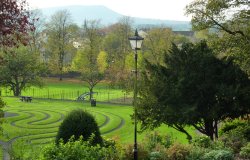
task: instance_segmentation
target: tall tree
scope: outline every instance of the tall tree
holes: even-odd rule
[[[158,126],[163,123],[176,129],[186,134],[189,140],[193,137],[186,131],[185,126],[192,126],[202,133],[213,139],[218,137],[218,133],[217,124],[222,121],[229,118],[236,118],[250,113],[249,107],[250,103],[249,97],[250,95],[250,81],[246,73],[242,71],[239,67],[230,61],[217,59],[204,41],[203,41],[195,45],[189,43],[183,45],[181,49],[180,49],[174,44],[170,53],[165,55],[165,65],[153,64],[147,63],[147,72],[144,73],[144,83],[140,91],[138,116],[142,123],[143,128],[151,127],[153,128]]]
[[[29,30],[33,30],[35,29],[30,18],[30,13],[28,9],[27,8],[28,6],[25,0],[1,0],[0,7],[0,46],[14,46],[20,43],[26,44],[26,36],[25,36]]]
[[[0,83],[2,86],[9,87],[12,92],[13,90],[14,96],[20,96],[22,92],[25,88],[32,86],[30,85],[40,86],[42,85],[42,81],[40,77],[43,73],[43,67],[40,63],[39,61],[38,54],[35,54],[31,52],[30,48],[23,46],[19,45],[19,47],[17,48],[13,48],[9,50],[9,54],[4,53],[0,53],[3,58],[3,62],[0,66],[0,72],[1,76],[0,79]]]
[[[81,72],[82,81],[86,82],[88,85],[89,90],[90,94],[90,99],[92,99],[94,86],[95,87],[104,77],[104,72],[106,64],[105,65],[106,59],[106,54],[105,52],[101,52],[102,36],[99,29],[99,21],[93,20],[89,21],[85,20],[83,27],[83,36],[84,42],[81,49],[79,49],[76,56],[74,60],[74,64],[73,65],[75,69]]]
[[[210,33],[214,33],[212,37],[209,37],[209,42],[214,49],[216,49],[216,53],[220,54],[221,56],[232,57],[235,59],[235,62],[239,63],[243,69],[248,71],[250,75],[250,71],[250,35],[250,9],[249,0],[196,0],[189,4],[186,8],[186,14],[193,16],[191,21],[193,29],[198,31],[206,29],[210,31]]]
[[[48,38],[47,45],[48,52],[50,52],[50,61],[52,61],[52,64],[56,65],[56,67],[59,71],[60,76],[59,79],[62,80],[63,69],[65,61],[65,57],[68,51],[69,46],[73,46],[70,42],[71,35],[70,28],[72,24],[71,16],[68,10],[61,10],[52,15],[50,22],[47,25],[47,34]],[[57,61],[55,64],[55,60]]]
[[[128,37],[132,36],[133,32],[132,31],[132,26],[133,20],[129,17],[122,17],[119,21],[119,22],[111,26],[109,26],[107,34],[105,37],[104,44],[104,50],[108,53],[107,58],[109,67],[108,70],[108,77],[111,82],[120,86],[124,86],[124,82],[126,79],[128,74],[125,67],[126,59],[127,56],[130,52],[130,45],[128,39]]]
[[[161,64],[163,63],[164,55],[171,47],[172,42],[174,39],[174,37],[172,31],[168,28],[155,28],[148,31],[144,42],[143,43],[145,44],[143,48],[144,52],[144,57],[149,61],[156,64],[156,63]]]

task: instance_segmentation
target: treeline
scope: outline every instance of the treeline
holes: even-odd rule
[[[32,85],[42,86],[41,76],[53,76],[57,75],[61,81],[64,74],[81,75],[77,77],[87,83],[91,93],[93,91],[94,86],[102,80],[107,80],[112,85],[117,85],[123,88],[127,88],[130,84],[131,71],[133,70],[133,52],[131,49],[128,38],[134,34],[133,21],[130,17],[124,17],[118,20],[118,22],[109,26],[103,27],[99,20],[83,20],[82,26],[78,26],[72,21],[70,12],[66,10],[62,10],[57,12],[49,18],[46,22],[41,12],[37,10],[33,11],[27,11],[27,19],[32,29],[28,29],[23,33],[20,32],[18,36],[23,38],[15,40],[16,44],[6,45],[2,43],[1,52],[1,56],[3,60],[0,71],[2,75],[1,80],[2,86],[10,87],[15,96],[21,95],[22,90]],[[138,33],[145,38],[142,50],[139,57],[139,68],[143,68],[143,57],[154,63],[162,63],[164,54],[167,53],[172,42],[179,44],[189,41],[191,39],[180,34],[175,35],[170,28],[161,27],[159,28],[142,28]],[[14,34],[10,34],[11,38],[16,36]],[[3,38],[8,39],[8,37]]]

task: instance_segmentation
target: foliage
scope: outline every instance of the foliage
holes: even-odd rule
[[[10,156],[11,160],[35,160],[39,159],[39,158],[41,151],[42,147],[38,146],[31,145],[29,141],[26,141],[22,139],[14,142],[14,145],[12,142],[12,144],[8,150],[8,152]]]
[[[190,147],[179,143],[174,143],[173,145],[168,148],[167,153],[169,160],[185,160],[186,158],[190,153]]]
[[[225,133],[221,135],[220,139],[224,144],[227,147],[231,148],[234,152],[235,153],[239,153],[240,149],[250,140],[246,138],[250,137],[249,136],[249,132],[250,128],[249,125],[243,125],[245,126],[240,126]]]
[[[14,46],[19,44],[19,42],[24,43],[22,44],[27,44],[26,39],[29,31],[33,30],[35,29],[31,19],[30,18],[30,11],[26,9],[27,5],[27,4],[26,0],[1,0],[0,7],[0,36],[1,34],[0,42],[0,46]]]
[[[173,33],[170,28],[153,28],[147,32],[147,34],[145,38],[145,42],[143,42],[143,50],[145,50],[144,55],[145,58],[150,62],[154,64],[163,64],[164,58],[165,53],[171,48],[171,42],[172,42],[174,38]]]
[[[48,56],[47,60],[48,59],[51,70],[55,70],[59,72],[60,76],[60,80],[62,80],[62,77],[63,69],[67,61],[66,62],[66,57],[71,51],[72,53],[72,44],[70,41],[72,37],[74,30],[72,29],[74,26],[72,23],[71,16],[68,10],[61,10],[61,11],[57,11],[54,15],[52,15],[50,20],[46,26],[47,41],[45,45],[46,51],[45,51]]]
[[[104,73],[106,70],[108,66],[107,61],[107,53],[103,51],[102,51],[98,54],[97,61],[98,69],[100,73]]]
[[[90,142],[86,141],[81,137],[77,140],[71,139],[66,143],[60,142],[58,145],[54,144],[49,145],[44,148],[40,160],[56,160],[54,159],[61,160],[78,160],[82,159],[87,160],[100,159],[107,160],[118,159],[118,158],[114,149],[114,148],[107,147],[109,148],[100,147],[99,145],[95,146],[92,146]]]
[[[6,104],[0,96],[0,124],[4,123],[3,122],[4,114],[3,108],[7,105]],[[2,125],[0,125],[0,135],[1,135],[3,130]]]
[[[212,143],[213,143],[209,137],[207,136],[203,136],[201,137],[197,137],[193,139],[192,138],[192,143],[193,145],[198,147],[207,148],[211,147]]]
[[[104,79],[104,70],[105,72],[107,66],[106,62],[106,54],[105,52],[101,52],[102,35],[99,34],[99,21],[94,20],[90,21],[85,20],[82,31],[84,35],[84,47],[77,52],[77,56],[75,57],[74,62],[75,69],[81,73],[81,80],[87,83],[89,89],[90,95],[90,99],[92,99],[93,94],[93,89],[100,81]]]
[[[42,82],[42,78],[41,80],[40,76],[45,73],[45,68],[40,62],[38,59],[38,55],[34,53],[31,53],[27,47],[23,46],[19,46],[18,48],[14,48],[10,50],[9,49],[9,54],[2,54],[3,58],[3,62],[0,66],[0,75],[1,73],[0,84],[3,86],[10,87],[14,94],[14,96],[20,96],[23,90],[29,87],[34,85],[35,86],[41,87],[43,83]]]
[[[118,23],[112,25],[107,28],[106,27],[107,33],[103,42],[103,47],[105,51],[107,54],[107,60],[108,66],[106,78],[113,84],[111,85],[119,85],[119,87],[123,87],[123,89],[126,85],[126,82],[131,70],[127,71],[126,64],[126,58],[130,53],[130,45],[128,39],[132,34],[133,34],[132,29],[133,20],[129,17],[123,17],[119,19]]]
[[[160,152],[151,152],[149,156],[149,159],[152,160],[158,160],[162,159],[163,156],[162,155]]]
[[[173,143],[173,139],[170,135],[166,135],[164,136],[160,134],[161,133],[154,131],[156,132],[151,132],[146,134],[144,140],[143,138],[144,146],[148,151],[150,151],[155,150],[157,147],[162,146],[166,148],[170,147]]]
[[[243,120],[236,119],[232,121],[227,121],[221,126],[219,131],[221,135],[222,134],[228,132],[231,130],[235,129],[240,126],[245,126],[247,122]]]
[[[247,159],[247,158],[250,159],[250,142],[248,142],[246,146],[242,147],[240,151],[240,156]]]
[[[202,41],[194,45],[190,43],[184,44],[179,48],[173,44],[170,54],[166,54],[164,65],[157,65],[146,62],[146,70],[143,74],[143,82],[139,92],[140,96],[138,103],[138,118],[142,123],[143,129],[148,128],[154,128],[163,123],[168,125],[186,134],[187,138],[191,139],[191,135],[183,128],[188,125],[191,125],[200,132],[208,136],[212,139],[218,137],[217,130],[217,124],[221,121],[229,118],[233,119],[246,114],[250,113],[249,107],[250,103],[249,99],[250,91],[250,81],[246,73],[244,72],[236,65],[229,60],[222,60],[215,57],[212,50],[207,46],[206,42]]]
[[[58,133],[56,137],[56,143],[58,144],[60,139],[62,139],[64,143],[68,142],[71,137],[73,136],[77,139],[81,136],[83,136],[83,140],[87,141],[88,140],[91,145],[95,145],[98,144],[102,145],[103,144],[102,137],[101,137],[99,129],[94,117],[89,113],[80,109],[79,109],[71,111],[69,114],[68,114],[60,125]]]
[[[234,160],[234,157],[232,152],[228,150],[213,150],[211,151],[207,153],[205,153],[204,157],[203,155],[203,160]]]
[[[123,151],[122,159],[129,160],[134,160],[134,156],[133,151],[134,145],[132,144],[126,144],[125,146],[124,144]],[[149,155],[149,153],[147,149],[142,145],[144,144],[137,144],[138,152],[138,159],[148,159]]]
[[[234,57],[236,62],[240,64],[243,69],[250,71],[250,61],[249,57],[250,41],[250,23],[249,18],[250,14],[249,9],[249,1],[247,0],[200,0],[191,2],[186,8],[186,14],[193,16],[191,21],[193,29],[198,31],[206,29],[210,31],[210,33],[214,33],[212,37],[209,37],[209,40],[212,47],[217,50],[217,54],[220,54],[220,56],[229,57]]]
[[[192,146],[189,154],[186,158],[186,160],[203,160],[203,158],[204,154],[208,152],[210,150],[200,147]]]

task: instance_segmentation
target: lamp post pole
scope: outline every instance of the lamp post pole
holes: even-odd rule
[[[133,105],[134,109],[134,149],[133,147],[134,160],[138,160],[138,156],[137,141],[137,91],[138,93],[137,84],[138,72],[137,65],[138,57],[137,50],[140,50],[142,42],[145,39],[141,37],[138,34],[137,29],[134,36],[129,38],[131,45],[132,49],[135,50],[135,56],[134,54],[135,64],[135,72],[134,89]]]
[[[137,67],[137,60],[138,58],[137,49],[135,49],[135,53],[134,57],[135,61],[135,75],[134,90],[134,98],[133,96],[134,100],[133,104],[134,106],[134,150],[133,148],[134,156],[134,160],[137,160],[138,158],[137,142],[137,78],[138,74]]]

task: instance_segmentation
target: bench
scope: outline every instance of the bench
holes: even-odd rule
[[[24,102],[31,102],[32,101],[32,97],[28,96],[21,96],[20,100]]]

